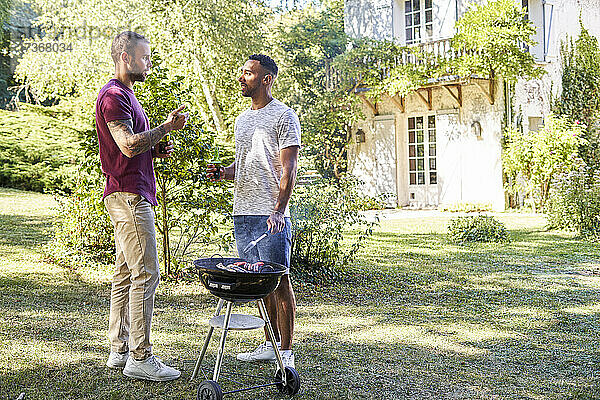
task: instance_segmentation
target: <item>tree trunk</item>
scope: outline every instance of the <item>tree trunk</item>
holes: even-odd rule
[[[161,202],[163,225],[162,229],[163,243],[163,252],[164,270],[166,275],[169,276],[170,274],[170,266],[169,247],[170,245],[168,235],[168,229],[166,198],[166,183],[164,181],[161,189],[162,195],[162,202]]]
[[[196,55],[192,55],[195,75],[197,75],[200,81],[201,85],[207,104],[212,115],[214,124],[218,132],[218,133],[226,132],[226,126],[223,119],[219,104],[213,90],[211,88],[207,79],[203,73],[202,70],[200,61]]]
[[[192,95],[195,100],[198,109],[201,115],[201,117],[203,121],[206,125],[211,127],[215,129],[216,131],[216,126],[214,126],[214,122],[210,116],[206,112],[204,103],[207,99],[205,97],[200,95],[194,91]]]

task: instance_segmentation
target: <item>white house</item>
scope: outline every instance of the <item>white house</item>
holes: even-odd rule
[[[383,97],[377,104],[363,97],[365,119],[353,128],[353,142],[349,151],[349,170],[365,182],[365,190],[371,194],[385,196],[390,206],[422,208],[465,203],[488,204],[495,210],[504,210],[506,204],[502,173],[501,146],[502,133],[506,122],[517,122],[527,130],[537,130],[550,112],[550,98],[560,95],[561,79],[559,51],[561,41],[579,34],[579,17],[592,35],[600,36],[600,0],[516,0],[517,4],[527,8],[528,16],[536,28],[536,46],[529,49],[538,64],[548,72],[542,79],[528,81],[522,80],[512,88],[500,81],[452,76],[439,80],[430,80],[427,85],[402,98]],[[461,0],[345,0],[345,30],[350,36],[394,40],[400,44],[419,46],[438,54],[448,53],[455,23],[472,2]]]

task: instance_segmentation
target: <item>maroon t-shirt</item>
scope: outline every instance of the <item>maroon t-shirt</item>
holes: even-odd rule
[[[132,119],[133,123],[133,132],[137,133],[149,130],[149,121],[142,107],[136,98],[133,91],[117,79],[112,79],[100,90],[96,104],[96,126],[99,142],[99,148],[102,170],[107,179],[103,198],[114,192],[127,192],[141,195],[156,207],[156,185],[151,150],[130,158],[126,157],[119,149],[108,128],[107,123],[111,121]]]

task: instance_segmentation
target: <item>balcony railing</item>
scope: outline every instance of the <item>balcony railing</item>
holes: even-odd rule
[[[451,47],[451,38],[437,40],[408,46],[406,50],[394,58],[391,65],[382,66],[381,60],[367,56],[365,59],[360,61],[366,65],[369,65],[380,73],[382,79],[388,77],[392,68],[402,65],[422,65],[424,64],[433,67],[438,66],[442,61],[457,59],[466,53],[463,51],[457,51]],[[325,79],[325,85],[330,90],[342,86],[354,86],[362,81],[362,76],[349,77],[340,71],[329,66]]]

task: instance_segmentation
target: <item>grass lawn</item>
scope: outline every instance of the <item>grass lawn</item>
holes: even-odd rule
[[[505,213],[496,216],[508,226],[513,241],[506,245],[482,245],[463,247],[448,244],[443,234],[451,214],[421,212],[385,219],[359,255],[352,280],[330,288],[296,284],[298,306],[295,354],[303,385],[297,399],[600,399],[600,246],[576,239],[570,234],[545,230],[543,216]],[[199,380],[189,382],[196,355],[200,350],[217,300],[197,284],[160,283],[152,329],[155,354],[182,370],[181,380],[159,384],[131,380],[104,366],[108,351],[106,335],[109,301],[110,267],[100,266],[94,271],[70,271],[44,261],[44,247],[50,239],[53,199],[49,196],[0,188],[0,400],[15,399],[22,392],[30,399],[195,399]],[[252,348],[262,340],[260,331],[232,332],[227,340],[225,368],[255,374],[272,375],[272,367],[260,364],[245,366],[232,361],[236,351]],[[224,398],[255,399],[283,399],[272,388]],[[255,306],[238,306],[236,312],[256,314]],[[212,366],[217,340],[212,342],[207,366]]]

